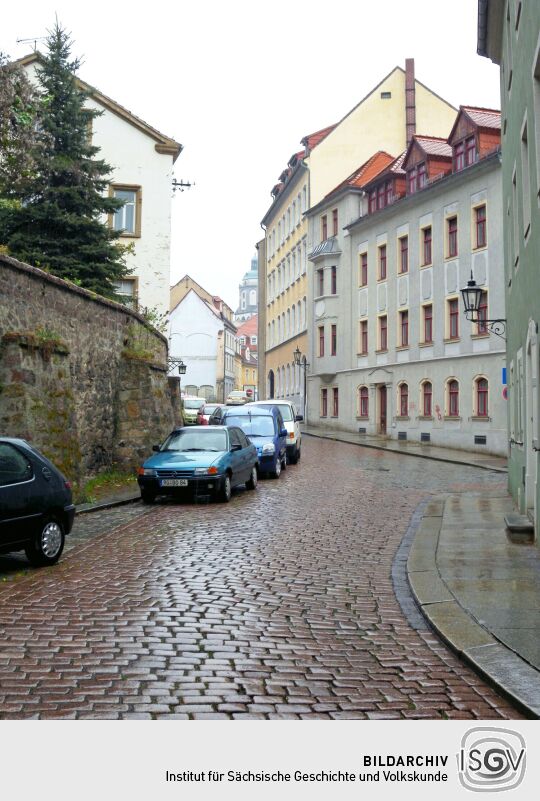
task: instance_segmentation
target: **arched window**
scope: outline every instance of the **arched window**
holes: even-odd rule
[[[408,384],[404,382],[399,385],[399,413],[401,417],[408,417]]]
[[[450,379],[447,383],[447,401],[448,417],[459,417],[459,385],[458,381],[454,379]]]
[[[286,367],[285,391],[285,394],[287,397],[290,393],[291,386],[290,379],[290,366],[289,363]]]
[[[250,290],[249,297],[249,305],[254,306],[257,304],[256,290]]]
[[[432,383],[428,381],[424,381],[421,386],[422,386],[422,405],[423,413],[422,411],[424,417],[432,417]]]
[[[475,397],[476,415],[479,417],[488,417],[488,381],[485,377],[480,377],[475,380],[475,391],[476,399]]]
[[[307,305],[306,297],[304,296],[302,304],[302,321],[301,326],[303,331],[306,327],[306,307],[307,309],[306,303]]]
[[[287,310],[286,321],[286,331],[285,335],[288,339],[291,333],[290,320],[290,309]]]
[[[268,382],[267,387],[268,397],[272,399],[273,398],[274,398],[275,391],[274,378],[274,374],[273,370],[270,370],[268,374]]]
[[[359,416],[365,418],[369,417],[369,394],[367,386],[361,386],[358,391],[358,402]]]
[[[291,335],[295,335],[294,334],[296,330],[296,323],[295,319],[296,313],[296,308],[294,304],[293,305],[291,309]]]

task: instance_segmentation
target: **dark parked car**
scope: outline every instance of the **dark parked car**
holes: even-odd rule
[[[274,478],[279,478],[282,470],[286,469],[286,455],[287,433],[281,413],[277,407],[261,408],[245,405],[237,407],[226,407],[221,417],[223,424],[227,426],[238,426],[256,447],[259,463],[259,472],[268,473]],[[212,416],[209,423],[212,425]]]
[[[64,547],[65,537],[71,530],[75,513],[70,484],[59,470],[44,456],[24,440],[1,437],[0,442],[0,553],[23,550],[32,564],[38,566],[51,565],[58,561]]]
[[[197,496],[212,496],[224,502],[230,501],[232,489],[235,485],[243,484],[250,490],[256,489],[258,478],[258,462],[257,449],[249,441],[240,428],[216,426],[208,427],[183,427],[174,430],[161,446],[154,446],[155,453],[138,469],[138,479],[142,500],[146,503],[152,503],[158,494],[173,494],[189,492]]]

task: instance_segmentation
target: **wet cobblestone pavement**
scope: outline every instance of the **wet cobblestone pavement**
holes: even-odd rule
[[[394,593],[391,575],[393,558],[418,503],[434,492],[501,492],[505,477],[479,469],[422,460],[335,442],[305,438],[302,461],[283,473],[279,481],[262,481],[256,492],[235,491],[230,505],[165,502],[149,508],[136,504],[77,517],[69,548],[55,568],[30,571],[23,557],[5,557],[0,565],[0,718],[368,718],[372,719],[421,718],[517,719],[523,717],[462,662],[428,629],[411,627]]]

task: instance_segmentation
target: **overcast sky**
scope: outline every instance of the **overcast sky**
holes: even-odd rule
[[[498,68],[476,54],[477,0],[375,0],[332,0],[321,4],[295,0],[207,0],[203,2],[171,0],[150,4],[103,2],[82,3],[27,0],[4,11],[0,35],[0,49],[15,58],[33,50],[32,44],[17,44],[15,40],[43,36],[56,19],[73,34],[74,54],[84,58],[79,76],[185,147],[175,166],[175,177],[196,185],[173,199],[171,283],[188,273],[212,293],[221,295],[235,309],[238,304],[238,285],[255,252],[255,244],[262,236],[260,221],[270,205],[270,190],[304,135],[338,121],[396,65],[404,66],[407,56],[415,59],[416,78],[457,107],[462,103],[499,108]]]

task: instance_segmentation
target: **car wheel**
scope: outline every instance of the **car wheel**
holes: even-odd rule
[[[141,490],[141,496],[143,503],[147,504],[151,504],[155,502],[156,497],[155,493],[149,490]]]
[[[300,461],[301,455],[301,449],[299,448],[297,448],[297,455],[296,453],[297,458],[297,462]]]
[[[287,461],[286,450],[283,456],[281,464],[282,464],[282,469],[283,471],[286,470],[287,466]]]
[[[230,501],[232,493],[232,489],[231,478],[227,473],[224,478],[219,494],[219,500],[227,504]]]
[[[64,547],[65,541],[65,536],[64,527],[56,518],[50,517],[45,519],[33,540],[25,548],[26,555],[31,564],[35,566],[46,566],[55,564],[59,559]]]
[[[272,478],[276,479],[280,476],[282,468],[282,463],[279,457],[278,458],[276,462],[275,468],[271,473]]]
[[[245,484],[246,488],[249,490],[255,490],[257,486],[258,482],[258,475],[256,466],[254,465],[252,468],[250,478]]]

